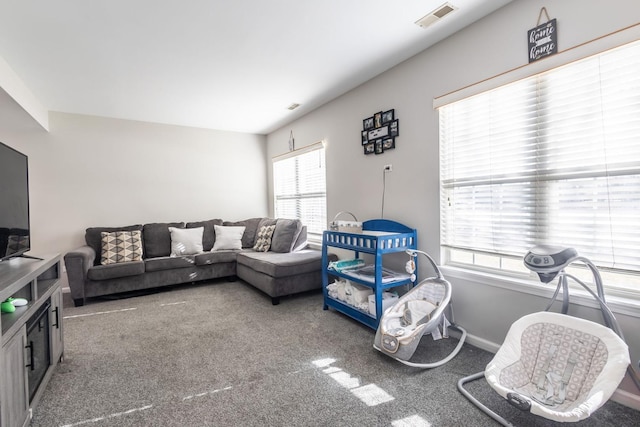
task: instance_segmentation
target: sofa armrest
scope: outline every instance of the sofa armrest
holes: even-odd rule
[[[64,259],[67,273],[68,281],[72,297],[77,306],[79,301],[83,303],[85,298],[84,287],[87,276],[88,270],[93,266],[96,255],[95,251],[92,247],[85,245],[71,251],[65,254]]]

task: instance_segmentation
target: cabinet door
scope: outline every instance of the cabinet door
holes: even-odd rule
[[[2,349],[3,353],[1,371],[2,379],[0,384],[1,390],[1,409],[2,427],[23,426],[29,415],[27,383],[27,372],[25,366],[26,327],[23,327],[14,337],[10,339]]]
[[[62,312],[63,308],[62,291],[60,287],[51,295],[51,303],[49,324],[51,329],[50,337],[51,341],[51,364],[55,365],[62,355],[63,351],[63,314]]]

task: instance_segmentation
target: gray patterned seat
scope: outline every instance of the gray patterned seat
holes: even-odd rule
[[[630,360],[627,345],[613,330],[590,321],[558,313],[542,312],[524,316],[512,325],[503,344],[485,370],[485,376],[490,386],[506,399],[522,399],[531,405],[530,412],[559,422],[573,422],[586,418],[609,399],[623,378]]]

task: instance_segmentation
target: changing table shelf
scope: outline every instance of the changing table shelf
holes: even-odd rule
[[[327,230],[323,234],[322,257],[323,269],[322,273],[323,281],[324,309],[326,310],[330,307],[376,330],[382,313],[382,296],[384,291],[400,286],[409,285],[414,286],[416,281],[411,281],[409,275],[400,274],[396,277],[387,278],[383,276],[383,256],[392,253],[404,252],[408,249],[417,249],[417,231],[393,220],[376,219],[363,222],[362,233],[351,233]],[[375,297],[376,315],[360,309],[330,296],[327,288],[331,277],[339,277],[371,288]],[[370,278],[338,271],[328,268],[328,251],[330,247],[353,251],[356,259],[360,258],[361,254],[370,254],[374,255],[373,274]]]

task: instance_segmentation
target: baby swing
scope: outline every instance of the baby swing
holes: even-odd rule
[[[431,262],[437,276],[424,279],[404,295],[392,306],[385,311],[379,323],[374,342],[374,348],[408,366],[428,369],[443,365],[459,353],[466,338],[466,331],[453,323],[453,311],[451,307],[451,284],[444,278],[435,262],[427,253],[417,250],[410,249],[406,251],[410,257],[405,269],[412,275],[412,280],[415,280],[415,259],[419,253],[423,255]],[[428,363],[409,362],[424,335],[431,334],[434,340],[448,337],[448,326],[459,330],[462,334],[456,347],[448,356],[436,362]],[[451,320],[445,316],[447,311]]]
[[[461,379],[458,383],[458,390],[485,413],[504,426],[512,426],[508,421],[481,403],[464,388],[464,384],[485,377],[489,385],[511,404],[521,410],[559,422],[576,422],[588,417],[609,399],[623,378],[627,369],[640,389],[640,382],[636,373],[629,365],[629,352],[620,328],[613,314],[606,304],[601,277],[596,267],[587,259],[578,255],[575,249],[550,246],[536,246],[528,252],[524,259],[525,266],[538,274],[542,282],[549,284],[555,277],[559,278],[556,290],[545,311],[528,315],[514,322],[508,332],[504,342],[484,371]],[[606,327],[596,323],[567,315],[569,300],[568,278],[572,279],[586,289],[598,301]],[[580,261],[590,269],[594,277],[597,294],[579,279],[565,272],[564,268],[575,261]],[[562,314],[548,311],[558,295],[561,287],[563,293]]]

